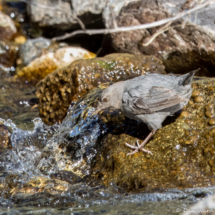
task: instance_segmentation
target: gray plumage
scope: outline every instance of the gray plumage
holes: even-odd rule
[[[103,109],[110,108],[121,110],[125,116],[132,119],[140,121],[146,123],[148,127],[151,131],[150,136],[146,137],[149,138],[141,144],[141,147],[138,143],[138,147],[134,147],[128,144],[125,144],[129,147],[135,149],[135,153],[140,150],[150,153],[149,151],[143,149],[143,147],[150,138],[156,131],[162,127],[162,123],[168,115],[172,115],[176,112],[184,107],[188,102],[190,98],[192,93],[191,82],[194,75],[197,70],[191,72],[181,76],[170,75],[152,74],[145,75],[128,80],[115,83],[104,90],[100,96],[98,105],[96,113]]]

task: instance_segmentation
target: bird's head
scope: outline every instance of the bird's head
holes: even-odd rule
[[[102,110],[106,109],[111,108],[115,110],[119,110],[121,108],[122,102],[122,95],[124,87],[124,82],[123,81],[115,83],[104,90],[103,91],[99,97],[98,100],[99,100],[97,106],[96,110],[93,114],[93,116],[97,114]]]

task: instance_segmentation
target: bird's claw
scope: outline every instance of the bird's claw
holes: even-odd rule
[[[132,152],[127,154],[127,156],[130,155],[134,154],[138,152],[140,150],[149,154],[153,155],[154,154],[150,151],[143,148],[141,147],[143,146],[139,145],[139,141],[137,139],[136,145],[137,143],[137,146],[133,146],[127,143],[125,143],[126,146],[132,149],[136,149]]]

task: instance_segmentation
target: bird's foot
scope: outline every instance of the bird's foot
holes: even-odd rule
[[[133,146],[127,143],[125,143],[126,146],[132,149],[136,149],[132,152],[127,154],[127,156],[130,155],[137,153],[138,151],[142,151],[147,153],[153,155],[152,152],[143,148],[143,144],[139,145],[139,140],[137,140],[137,146]]]

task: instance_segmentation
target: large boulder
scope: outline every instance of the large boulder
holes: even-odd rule
[[[66,114],[71,102],[75,102],[92,89],[98,86],[99,84],[112,81],[113,82],[124,80],[145,74],[146,72],[165,73],[164,68],[160,60],[152,56],[147,56],[124,54],[111,54],[103,58],[99,58],[84,60],[77,60],[68,66],[57,70],[46,77],[37,85],[37,96],[39,99],[39,109],[40,115],[44,122],[50,125],[56,122],[62,121]]]
[[[120,0],[116,0],[108,2],[101,0],[92,0],[88,1],[82,0],[76,0],[68,1],[64,0],[60,1],[46,0],[31,0],[31,4],[29,4],[28,11],[32,22],[38,24],[39,27],[43,28],[48,27],[55,28],[63,30],[71,29],[80,28],[80,23],[79,18],[83,23],[84,25],[88,25],[98,21],[98,19],[100,23],[102,20],[102,13],[106,24],[108,23],[110,14],[105,8],[110,6],[115,9],[115,13],[118,13],[124,4],[128,2],[135,1],[133,0],[122,1]],[[103,15],[103,10],[105,12]]]
[[[215,42],[214,31],[215,29],[213,21],[215,5],[213,4],[208,7],[190,15],[190,20],[187,16],[174,22],[167,27],[161,26],[153,28],[117,33],[113,33],[109,36],[107,36],[104,42],[104,49],[107,50],[112,46],[116,52],[126,52],[134,54],[139,54],[154,55],[163,61],[167,72],[180,73],[185,73],[198,67],[202,68],[198,75],[214,76],[215,60]],[[155,22],[163,19],[175,16],[185,9],[189,9],[193,6],[196,6],[195,1],[191,1],[194,5],[185,4],[189,1],[181,0],[176,2],[171,0],[167,1],[145,0],[147,1],[140,1],[132,2],[123,7],[119,15],[116,20],[117,25],[121,27],[138,25]],[[106,45],[108,40],[108,46]]]
[[[126,142],[135,146],[137,140],[142,141],[148,135],[149,131],[146,125],[136,121],[126,118],[119,112],[113,112],[110,110],[103,111],[96,119],[91,117],[92,111],[95,106],[97,99],[103,88],[109,85],[102,85],[85,96],[75,105],[69,110],[68,114],[59,128],[58,132],[48,142],[44,149],[38,165],[38,167],[43,173],[48,174],[58,171],[70,171],[83,178],[88,175],[95,179],[101,180],[104,185],[108,186],[113,183],[128,190],[135,190],[150,191],[155,189],[178,188],[206,187],[215,185],[214,175],[215,161],[214,145],[215,123],[214,108],[215,78],[197,78],[192,82],[193,93],[187,106],[183,108],[182,112],[166,119],[162,128],[157,131],[153,137],[147,144],[145,148],[153,152],[153,156],[142,152],[127,156],[131,149],[125,146]]]

